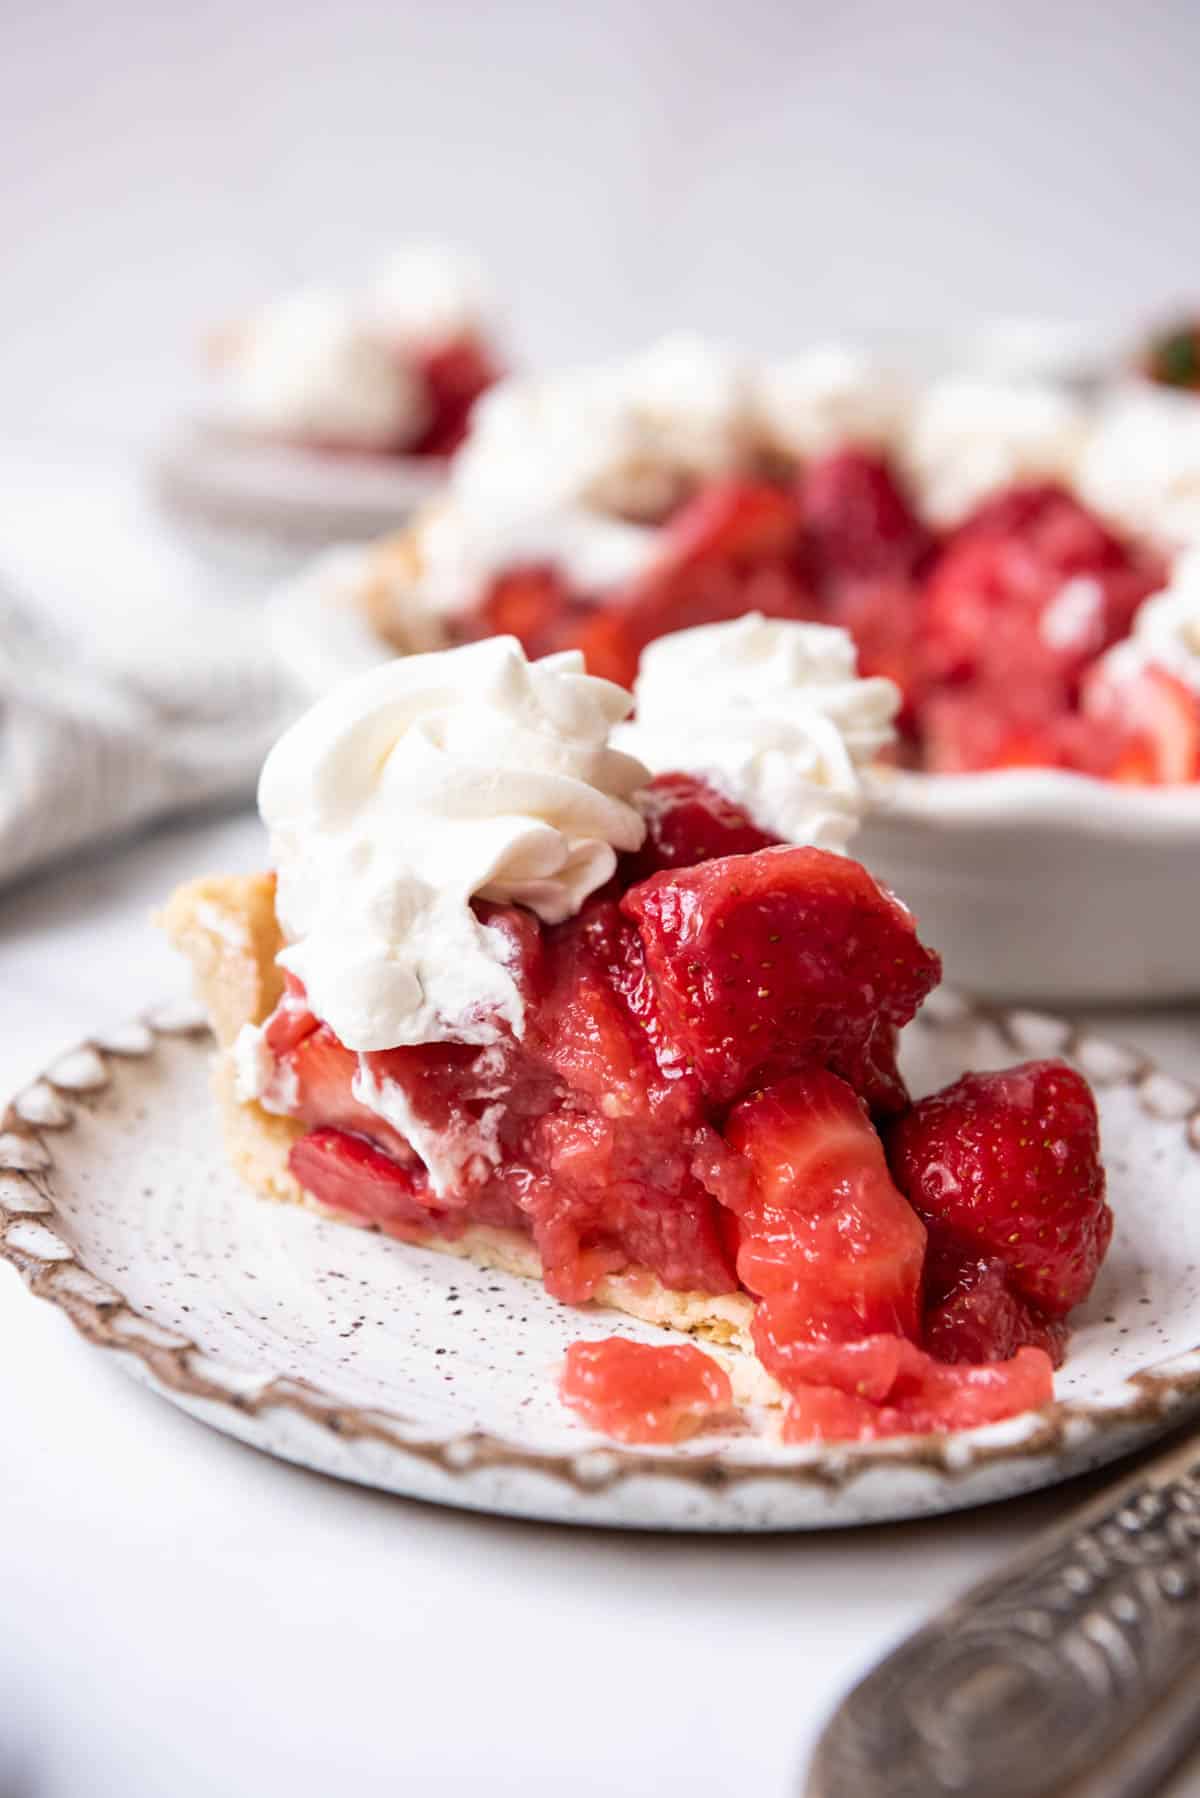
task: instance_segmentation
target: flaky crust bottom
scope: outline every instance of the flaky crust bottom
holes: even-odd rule
[[[175,891],[159,920],[171,941],[191,963],[197,992],[208,1011],[218,1043],[213,1080],[227,1152],[236,1172],[254,1191],[267,1198],[300,1205],[341,1222],[359,1221],[320,1204],[302,1189],[288,1167],[289,1152],[305,1126],[238,1098],[231,1047],[244,1024],[261,1022],[273,1011],[283,987],[275,959],[282,942],[275,914],[273,876],[205,877]],[[716,1296],[670,1289],[646,1269],[632,1269],[600,1279],[594,1301],[650,1323],[701,1338],[716,1349],[731,1378],[739,1403],[780,1403],[780,1389],[753,1355],[749,1329],[753,1304],[743,1292]],[[542,1280],[542,1261],[531,1239],[521,1232],[473,1224],[452,1240],[435,1234],[411,1238],[421,1246],[521,1277]]]

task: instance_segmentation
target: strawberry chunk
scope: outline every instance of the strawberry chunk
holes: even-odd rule
[[[552,1096],[531,1099],[539,1112],[522,1133],[521,1159],[539,1175],[525,1183],[520,1202],[543,1259],[547,1289],[572,1303],[588,1299],[599,1276],[633,1263],[650,1268],[672,1289],[727,1292],[737,1283],[717,1221],[718,1204],[691,1173],[691,1133],[702,1121],[695,1083],[663,1075],[653,1050],[653,998],[626,956],[641,947],[614,902],[597,898],[569,923],[547,934],[549,978],[544,997],[528,1024],[525,1055],[555,1080]]]
[[[1053,689],[1052,713],[1066,707],[1087,664],[1129,630],[1136,608],[1162,579],[1158,563],[1128,547],[1067,492],[1050,484],[1016,489],[984,506],[952,536],[927,584],[923,604],[923,627],[930,670],[937,678],[982,680],[1000,690],[1034,680]]]
[[[802,520],[796,497],[784,487],[734,478],[710,482],[674,515],[665,531],[657,573],[676,573],[717,561],[734,564],[754,562],[794,553],[799,545]]]
[[[734,1108],[726,1125],[725,1140],[749,1164],[750,1182],[723,1195],[739,1219],[738,1275],[759,1298],[752,1330],[758,1357],[790,1394],[785,1440],[860,1439],[974,1426],[1044,1403],[1052,1394],[1051,1359],[1039,1348],[1021,1346],[1014,1358],[982,1365],[943,1367],[916,1343],[926,1236],[920,1220],[890,1179],[882,1145],[853,1091],[835,1076],[817,1069],[750,1097]]]
[[[902,702],[896,725],[904,733],[913,736],[928,685],[920,623],[920,589],[911,581],[891,577],[845,580],[829,601],[828,621],[848,631],[855,643],[860,676],[889,678],[899,687]]]
[[[1082,705],[1086,716],[1101,728],[1106,726],[1119,736],[1121,745],[1111,776],[1128,784],[1175,784],[1200,780],[1200,694],[1163,667],[1150,664],[1125,677],[1101,664],[1085,680]]]
[[[321,1025],[303,1037],[290,1052],[280,1057],[280,1067],[289,1073],[295,1098],[290,1113],[309,1125],[334,1127],[372,1140],[403,1162],[413,1157],[405,1139],[382,1117],[355,1098],[352,1088],[359,1071],[359,1057],[345,1047],[328,1025]]]
[[[430,404],[430,418],[424,434],[410,452],[417,455],[450,456],[467,436],[471,412],[477,399],[504,373],[487,347],[474,335],[465,335],[429,350],[419,360],[419,368],[425,382]]]
[[[478,604],[455,620],[454,629],[457,642],[468,642],[499,635],[515,635],[529,658],[537,658],[571,646],[583,620],[593,609],[575,594],[561,573],[552,567],[515,567],[490,582]]]
[[[908,580],[928,554],[932,540],[913,509],[886,457],[858,448],[847,448],[830,453],[809,465],[800,484],[800,507],[809,562],[817,589],[827,594],[846,582],[867,579]]]
[[[773,848],[657,875],[626,893],[621,908],[638,926],[661,1017],[663,1049],[680,1065],[693,1070],[711,1102],[728,1102],[752,1086],[816,1062],[839,1071],[858,1065],[878,1035],[908,1022],[940,976],[939,959],[918,941],[912,916],[856,862],[813,848]]]
[[[819,607],[791,567],[776,563],[742,567],[717,561],[659,574],[654,572],[583,617],[569,644],[582,650],[589,673],[632,687],[644,647],[661,636],[697,626],[723,622],[756,611],[773,618],[811,620],[819,616]]]
[[[655,778],[639,795],[639,805],[647,824],[647,837],[640,851],[623,859],[621,869],[622,885],[632,885],[666,869],[688,867],[725,856],[745,854],[777,844],[778,840],[755,826],[747,814],[698,777],[685,773],[665,773]]]
[[[1057,481],[1019,481],[986,497],[954,529],[950,540],[953,547],[978,539],[1020,540],[1034,545],[1041,557],[1052,561],[1063,571],[1121,562],[1121,545],[1104,524]]]
[[[1054,1366],[1062,1364],[1068,1331],[1063,1320],[1051,1320],[1012,1290],[1004,1263],[995,1258],[981,1257],[965,1260],[952,1255],[949,1262],[935,1251],[930,1257],[923,1334],[925,1346],[936,1359],[945,1363],[977,1363],[1008,1359],[1025,1345],[1044,1349]]]
[[[798,1386],[792,1394],[782,1439],[794,1443],[828,1440],[872,1440],[904,1434],[920,1435],[978,1427],[1046,1405],[1054,1397],[1051,1359],[1037,1347],[1021,1347],[1010,1361],[974,1366],[944,1366],[905,1343],[901,1368],[885,1403],[832,1386]]]
[[[1111,1237],[1114,1219],[1105,1199],[1105,1175],[1099,1159],[1098,1122],[1093,1094],[1081,1076],[1059,1061],[1030,1062],[999,1073],[970,1074],[915,1105],[888,1129],[889,1160],[896,1182],[928,1225],[932,1257],[985,1257],[1002,1263],[1010,1289],[1053,1319],[1060,1319],[1088,1296]]]
[[[748,1162],[751,1178],[746,1193],[725,1195],[738,1216],[742,1236],[736,1265],[743,1285],[765,1301],[756,1318],[755,1332],[763,1362],[781,1376],[796,1344],[839,1343],[882,1333],[916,1337],[926,1230],[891,1181],[882,1144],[856,1094],[841,1078],[816,1068],[753,1094],[733,1108],[724,1128],[725,1142]]]
[[[583,623],[575,639],[591,672],[630,686],[643,648],[658,637],[694,626],[725,621],[756,609],[773,618],[814,618],[819,608],[799,574],[800,515],[794,495],[767,483],[732,480],[712,483],[678,512],[664,531],[656,563]]]
[[[671,1444],[691,1435],[731,1408],[734,1399],[728,1376],[715,1361],[691,1344],[646,1345],[618,1336],[598,1342],[576,1342],[569,1346],[559,1384],[560,1397],[585,1423],[620,1441],[633,1444]]]
[[[286,973],[284,993],[264,1027],[264,1042],[276,1057],[286,1055],[306,1037],[318,1028],[319,1021],[309,1008],[304,985],[294,974]]]
[[[1132,741],[1107,719],[1067,712],[1061,689],[1031,679],[1023,686],[999,690],[971,685],[939,692],[926,701],[921,716],[925,766],[933,773],[959,773],[1018,767],[1060,768],[1100,778],[1115,778]]]

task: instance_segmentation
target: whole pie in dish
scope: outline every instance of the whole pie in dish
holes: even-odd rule
[[[330,451],[432,457],[448,457],[464,439],[475,402],[500,377],[501,363],[495,344],[486,279],[472,257],[444,245],[412,244],[392,254],[368,285],[351,293],[318,286],[278,298],[215,338],[211,355],[217,379],[216,415],[223,430],[239,436]]]
[[[1174,395],[1083,402],[1047,385],[955,378],[914,385],[852,350],[818,350],[779,365],[760,365],[692,339],[674,339],[625,366],[504,384],[483,403],[443,504],[368,555],[350,596],[383,642],[401,653],[512,633],[532,656],[579,647],[591,672],[630,685],[646,645],[667,633],[757,610],[779,618],[832,623],[852,633],[865,672],[892,677],[902,691],[899,755],[909,765],[942,774],[1042,765],[1121,782],[1154,785],[1200,779],[1200,575],[1186,548],[1200,541],[1200,422],[1180,415]]]
[[[219,1041],[217,1084],[232,1161],[257,1191],[536,1279],[565,1306],[598,1302],[693,1338],[575,1344],[560,1378],[563,1397],[594,1425],[630,1441],[666,1441],[747,1405],[793,1440],[860,1438],[979,1425],[1046,1402],[1070,1313],[1088,1294],[1111,1233],[1093,1097],[1079,1074],[1052,1060],[976,1075],[912,1104],[897,1066],[897,1037],[939,979],[940,966],[902,903],[845,853],[865,775],[898,701],[887,681],[858,679],[844,632],[760,616],[674,638],[696,708],[693,730],[676,736],[677,766],[654,775],[629,750],[645,743],[659,762],[680,712],[676,680],[648,684],[632,727],[628,692],[584,673],[577,651],[530,662],[512,637],[395,661],[335,689],[281,739],[264,767],[259,801],[271,835],[275,872],[196,881],[171,898],[165,927],[192,963]]]

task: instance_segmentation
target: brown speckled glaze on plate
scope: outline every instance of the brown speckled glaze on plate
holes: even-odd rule
[[[1117,1230],[1111,1255],[1078,1325],[1052,1407],[982,1431],[861,1446],[784,1449],[758,1418],[741,1432],[705,1436],[670,1452],[615,1447],[582,1428],[557,1404],[552,1373],[568,1341],[586,1335],[654,1333],[612,1313],[562,1308],[535,1285],[252,1197],[225,1164],[208,1089],[209,1037],[193,1014],[161,1012],[66,1054],[10,1104],[0,1126],[0,1252],[91,1341],[193,1416],[266,1451],[337,1476],[435,1502],[568,1522],[685,1529],[760,1530],[838,1526],[947,1511],[1030,1490],[1105,1463],[1200,1408],[1200,1095],[1134,1054],[1038,1014],[993,1012],[940,994],[906,1034],[904,1063],[915,1092],[933,1089],[965,1069],[1061,1053],[1096,1084]]]

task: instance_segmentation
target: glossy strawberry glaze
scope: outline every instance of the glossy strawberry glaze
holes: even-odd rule
[[[580,647],[592,672],[632,685],[642,650],[659,635],[757,610],[771,617],[831,622],[847,629],[857,642],[861,672],[892,677],[904,697],[900,719],[905,760],[935,772],[966,772],[1006,766],[1051,766],[1124,782],[1152,784],[1200,778],[1200,697],[1177,683],[1142,682],[1113,695],[1095,672],[1103,652],[1128,635],[1139,603],[1164,582],[1164,564],[1148,546],[1119,538],[1067,491],[1048,483],[1013,487],[984,503],[956,529],[938,536],[920,520],[896,471],[884,458],[847,449],[824,457],[786,481],[726,480],[704,487],[666,523],[655,565],[621,591],[574,592],[560,571],[549,567],[512,568],[457,621],[462,640],[511,631],[532,655]]]
[[[400,1237],[455,1236],[477,1223],[519,1230],[534,1240],[548,1291],[568,1303],[585,1302],[608,1273],[710,1296],[742,1290],[755,1301],[754,1338],[760,1358],[790,1396],[789,1437],[875,1435],[1002,1416],[1050,1396],[1052,1359],[1062,1355],[1061,1305],[1033,1310],[1005,1247],[983,1234],[949,1259],[943,1243],[963,1233],[928,1210],[920,1142],[955,1124],[955,1109],[911,1108],[895,1062],[896,1036],[939,977],[938,959],[919,943],[911,916],[854,861],[820,851],[772,846],[745,816],[698,781],[678,774],[656,780],[645,798],[648,841],[568,923],[546,928],[521,908],[478,907],[487,924],[507,932],[526,1003],[526,1031],[485,1047],[439,1044],[355,1056],[313,1016],[294,982],[264,1029],[278,1072],[272,1090],[295,1094],[290,1111],[310,1127],[291,1152],[300,1184],[340,1212]],[[1057,1192],[1091,1231],[1077,1256],[1069,1303],[1081,1297],[1104,1250],[1097,1208],[1104,1203],[1090,1094],[1055,1077],[1016,1077],[1000,1096],[984,1075],[977,1104],[1002,1120],[962,1179],[998,1207],[1010,1196],[1000,1143],[1017,1093],[1032,1127],[1070,1113],[1071,1149]],[[625,1349],[607,1348],[570,1389],[623,1438],[678,1425],[665,1375],[682,1362],[641,1357],[620,1413]],[[922,1205],[940,1252],[933,1281]],[[894,1147],[890,1169],[880,1129]],[[1046,1169],[1018,1168],[1036,1182]]]

